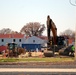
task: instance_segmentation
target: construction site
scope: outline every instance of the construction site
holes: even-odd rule
[[[45,42],[46,46],[41,46],[41,44],[39,43],[36,44],[35,42],[38,40],[38,41],[42,41],[42,40],[34,36],[31,38],[33,38],[32,42],[33,40],[33,44],[29,44],[28,43],[26,44],[22,44],[22,46],[18,46],[20,45],[17,43],[15,43],[15,38],[14,41],[6,44],[6,47],[3,46],[3,44],[0,48],[0,53],[1,53],[0,57],[8,57],[6,58],[13,57],[23,58],[28,57],[44,57],[42,58],[47,57],[52,57],[61,56],[65,56],[74,57],[75,55],[75,38],[73,41],[69,46],[68,42],[70,42],[66,39],[65,38],[64,36],[59,36],[57,35],[57,31],[58,31],[56,26],[52,19],[51,19],[49,15],[47,17],[47,34],[46,38],[47,36],[47,41]],[[1,48],[4,47],[2,52]],[[19,40],[21,43],[21,38]],[[4,41],[2,38],[2,43]],[[32,46],[30,47],[29,45],[30,45]],[[52,32],[52,37],[51,35]],[[28,40],[30,40],[29,38]],[[26,40],[25,42],[27,42]],[[43,43],[44,45],[44,42]]]

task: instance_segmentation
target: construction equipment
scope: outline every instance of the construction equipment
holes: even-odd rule
[[[44,56],[48,57],[53,56],[54,56],[54,52],[58,49],[62,48],[62,47],[64,44],[63,40],[64,42],[64,37],[60,36],[57,36],[57,30],[56,26],[52,20],[51,18],[50,20],[50,16],[47,16],[47,34],[48,40],[47,45],[47,49],[48,50],[44,51]],[[53,38],[51,35],[51,30],[53,34]],[[56,49],[54,48],[57,47]]]
[[[7,50],[8,54],[8,57],[18,57],[18,55],[22,54],[20,53],[25,53],[25,50],[22,48],[17,46],[19,45],[15,43],[9,43],[7,44],[7,48],[8,52]]]
[[[75,48],[74,45],[69,45],[71,46],[68,46],[59,50],[59,55],[62,55],[74,57]]]

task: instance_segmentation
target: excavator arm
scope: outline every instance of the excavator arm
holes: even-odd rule
[[[52,39],[55,46],[57,44],[56,39],[57,41],[57,30],[56,26],[52,20],[51,24],[52,22],[51,30],[53,35],[53,39]]]
[[[55,24],[52,20],[52,18],[51,20],[49,15],[47,18],[47,33],[48,41],[47,45],[50,46],[53,44],[54,45],[58,44],[56,43],[57,37],[57,29]],[[53,37],[51,37],[51,32],[52,30]],[[51,43],[52,43],[52,44],[51,45]]]

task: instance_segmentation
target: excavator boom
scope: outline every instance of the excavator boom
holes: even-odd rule
[[[48,40],[48,44],[47,45],[52,45],[53,44],[56,45],[57,33],[57,29],[55,24],[52,20],[51,18],[50,20],[50,16],[47,16],[47,32]],[[53,36],[53,40],[51,36],[51,31],[52,31]],[[53,43],[51,44],[50,43],[51,41]]]

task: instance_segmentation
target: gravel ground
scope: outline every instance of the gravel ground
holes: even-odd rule
[[[35,65],[37,66],[33,65],[35,66],[29,65],[30,66],[26,65],[0,65],[0,68],[76,68],[76,66],[72,65],[74,66],[70,65],[65,66],[67,65]]]
[[[6,63],[0,63],[0,68],[76,68],[76,62],[56,62],[58,63],[54,62],[55,63],[49,62],[27,62],[23,63],[21,62],[17,63],[13,62],[12,63],[8,62]]]
[[[34,72],[30,73],[32,72],[28,73],[30,72],[13,72],[15,73],[11,72],[7,73],[9,72],[2,73],[4,72],[0,73],[0,75],[76,75],[76,73],[71,73],[73,72],[67,73],[62,72],[58,73],[56,72],[48,73],[45,72],[45,73],[38,72],[40,73]]]

